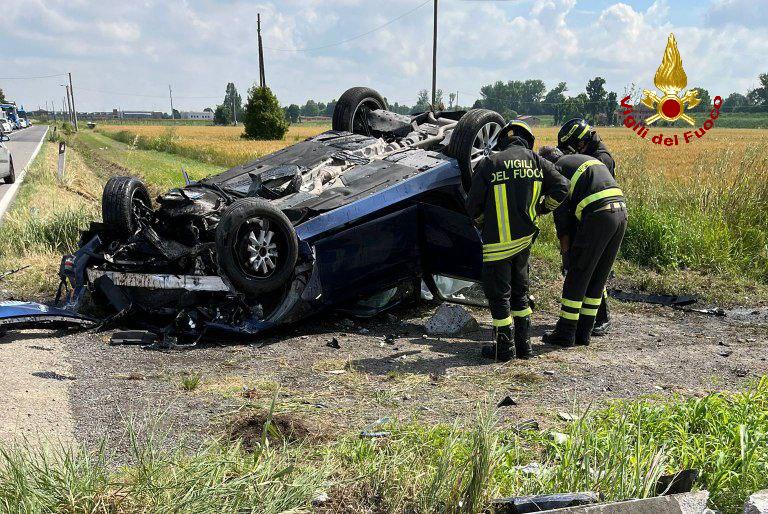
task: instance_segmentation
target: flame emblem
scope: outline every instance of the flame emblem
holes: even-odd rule
[[[685,114],[685,110],[696,106],[702,101],[698,96],[698,91],[691,90],[684,93],[682,97],[677,94],[687,86],[687,76],[683,68],[682,61],[674,35],[670,33],[662,61],[654,77],[654,85],[665,94],[661,97],[652,91],[645,89],[640,103],[657,112],[645,120],[645,124],[649,125],[660,119],[672,122],[681,119],[691,125],[695,124],[694,118]]]

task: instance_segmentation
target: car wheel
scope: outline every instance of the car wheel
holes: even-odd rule
[[[139,228],[139,218],[145,215],[151,208],[151,201],[149,193],[145,185],[138,178],[122,176],[110,177],[104,188],[102,199],[102,215],[106,230],[115,237],[119,238],[132,236]]]
[[[498,152],[496,142],[501,129],[505,124],[504,118],[497,112],[485,109],[471,109],[458,122],[451,136],[448,153],[457,160],[461,173],[462,184],[465,191],[469,191],[475,167],[486,157]]]
[[[386,103],[381,95],[376,91],[370,88],[364,87],[353,87],[342,94],[335,106],[332,119],[332,129],[338,131],[346,131],[358,134],[368,135],[366,120],[366,116],[367,112],[374,110],[387,108]]]
[[[287,217],[278,209],[265,200],[253,198],[245,198],[235,202],[226,209],[216,229],[216,246],[218,262],[222,273],[226,276],[237,291],[249,296],[276,290],[285,284],[293,272],[298,258],[298,242],[295,230]]]
[[[9,156],[10,163],[9,168],[9,173],[7,177],[5,177],[4,182],[7,184],[12,184],[14,183],[16,179],[14,166],[12,156]]]

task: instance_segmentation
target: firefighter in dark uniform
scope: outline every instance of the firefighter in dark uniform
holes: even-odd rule
[[[541,156],[555,163],[560,172],[571,181],[568,196],[555,212],[555,222],[558,235],[574,233],[563,289],[560,315],[554,331],[544,335],[544,343],[567,347],[577,345],[588,345],[608,277],[620,247],[627,226],[627,211],[623,194],[607,166],[593,157],[581,154],[564,155],[558,148],[544,146],[540,151]]]
[[[598,133],[582,118],[575,118],[566,122],[558,132],[558,149],[567,154],[576,153],[591,156],[601,161],[609,170],[611,174],[615,179],[615,162],[607,147],[601,139]],[[608,307],[607,292],[604,291],[592,335],[604,335],[610,327],[610,317]],[[571,243],[575,235],[574,233],[565,233],[561,239],[561,251],[563,255],[564,269],[567,269],[568,257]],[[572,222],[571,226],[575,227],[578,223]]]
[[[467,201],[467,211],[481,229],[483,248],[483,264],[482,279],[484,291],[489,303],[494,325],[494,344],[483,348],[483,356],[504,362],[515,357],[526,358],[533,354],[530,342],[530,316],[532,312],[528,302],[528,273],[530,248],[538,234],[537,216],[553,211],[567,196],[568,182],[553,165],[533,152],[534,136],[527,124],[514,120],[503,127],[498,140],[498,147],[504,149],[480,162],[475,170]],[[512,330],[514,318],[514,337]]]

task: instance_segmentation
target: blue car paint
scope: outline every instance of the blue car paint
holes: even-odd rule
[[[311,244],[329,232],[336,231],[380,210],[415,197],[425,192],[448,186],[461,186],[460,173],[455,161],[445,161],[444,163],[391,186],[368,197],[319,215],[297,226],[296,230],[298,238]]]

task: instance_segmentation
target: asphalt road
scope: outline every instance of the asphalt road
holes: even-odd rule
[[[23,180],[23,176],[22,172],[30,162],[46,132],[47,126],[42,125],[40,126],[34,126],[14,132],[10,135],[11,141],[4,143],[10,149],[14,164],[18,184]],[[11,199],[18,187],[3,183],[0,187],[0,217],[2,217],[10,204]]]

